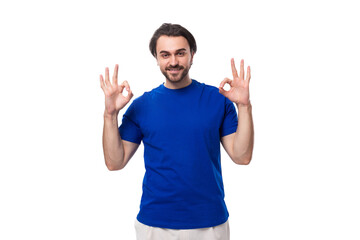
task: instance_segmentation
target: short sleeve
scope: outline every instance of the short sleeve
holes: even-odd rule
[[[225,136],[233,133],[236,132],[238,124],[238,118],[236,110],[233,102],[232,102],[227,98],[225,98],[225,109],[223,121],[220,130],[220,136],[223,137]]]
[[[127,110],[123,116],[121,126],[120,124],[119,131],[120,135],[123,141],[124,140],[129,141],[135,143],[140,144],[143,137],[139,124],[136,118],[136,111],[135,102],[133,102]]]

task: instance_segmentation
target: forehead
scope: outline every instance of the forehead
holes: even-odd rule
[[[185,48],[185,49],[189,50],[190,48],[188,42],[185,37],[179,36],[165,36],[163,35],[162,37],[161,35],[157,41],[156,49],[157,53],[162,52],[160,51],[174,52],[179,49]]]

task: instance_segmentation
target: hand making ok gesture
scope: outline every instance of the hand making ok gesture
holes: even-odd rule
[[[133,96],[133,94],[127,81],[124,81],[122,84],[118,85],[118,65],[116,64],[114,69],[114,73],[112,79],[112,83],[110,82],[109,77],[109,68],[105,68],[105,82],[102,75],[100,75],[100,83],[101,87],[104,92],[105,96],[105,114],[110,115],[117,115],[122,108],[128,103]],[[124,87],[128,93],[128,95],[124,97],[123,93]]]
[[[219,88],[219,92],[236,104],[247,105],[250,103],[249,96],[249,83],[251,75],[250,74],[250,66],[247,67],[246,79],[245,77],[244,79],[244,61],[242,58],[240,65],[240,76],[239,76],[235,66],[234,60],[232,57],[231,61],[231,65],[233,77],[233,80],[226,78],[221,82]],[[227,82],[230,86],[230,90],[226,91],[224,87]]]

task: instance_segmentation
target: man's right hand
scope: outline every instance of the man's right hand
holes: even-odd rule
[[[104,115],[111,117],[117,116],[120,110],[125,107],[128,102],[130,101],[133,96],[133,94],[127,81],[122,82],[122,84],[118,85],[118,64],[116,64],[114,69],[114,73],[112,79],[112,83],[110,82],[109,77],[109,69],[110,68],[106,67],[105,72],[105,82],[102,75],[100,75],[100,83],[101,87],[104,92],[105,96],[105,111]],[[124,96],[123,93],[124,87],[128,93],[127,96]]]

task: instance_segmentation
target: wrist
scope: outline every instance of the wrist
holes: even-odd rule
[[[247,104],[240,103],[236,103],[236,106],[239,108],[244,108],[245,107],[246,108],[251,107],[251,103],[249,99]]]
[[[104,119],[113,120],[117,120],[118,112],[110,113],[108,113],[105,109],[104,114]]]

